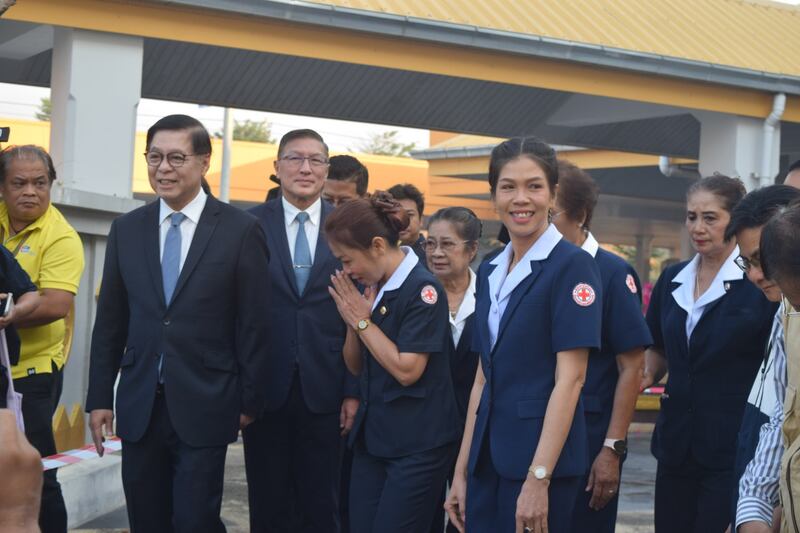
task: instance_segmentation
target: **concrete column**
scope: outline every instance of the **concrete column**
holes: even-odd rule
[[[51,82],[52,117],[51,128],[51,152],[61,185],[68,189],[76,189],[123,198],[131,198],[136,117],[142,84],[143,38],[66,28],[55,28]]]
[[[80,235],[84,248],[85,268],[75,302],[75,326],[71,354],[65,370],[61,403],[69,412],[74,404],[83,404],[88,382],[89,351],[95,308],[95,292],[100,284],[107,236],[111,222],[117,216],[139,206],[142,202],[132,198],[132,179],[137,107],[140,99],[143,55],[143,39],[134,37],[65,28],[55,28],[51,82],[52,117],[50,150],[59,177],[52,190],[52,201],[62,212]]]
[[[652,247],[653,235],[636,235],[636,248],[635,267],[638,274],[643,285],[649,281],[650,271],[650,259],[652,251]]]
[[[761,172],[764,129],[764,120],[755,118],[715,113],[695,113],[701,124],[699,169],[702,176],[708,176],[717,172],[731,176],[741,178],[748,190],[771,183],[778,171],[780,150],[780,126],[776,127],[772,144],[772,152],[769,156],[770,164],[770,174],[761,184],[758,178]]]

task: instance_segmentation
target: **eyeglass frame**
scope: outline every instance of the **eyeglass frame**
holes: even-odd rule
[[[171,168],[179,168],[185,165],[187,157],[210,155],[208,154],[185,154],[181,152],[170,152],[166,154],[162,154],[161,152],[153,151],[148,151],[143,154],[147,165],[152,168],[156,168],[162,164],[165,159]],[[148,158],[149,153],[160,156],[158,163],[152,165]],[[183,158],[180,164],[176,165],[168,159],[172,156],[179,155]]]
[[[733,260],[737,267],[745,273],[748,273],[751,267],[760,268],[761,264],[760,259],[753,260],[744,256],[740,254]]]
[[[326,158],[324,161],[320,159],[315,155],[313,156],[286,155],[278,158],[279,161],[285,161],[289,165],[297,168],[301,168],[304,162],[308,161],[310,167],[315,168],[322,168],[330,165],[330,160]]]
[[[428,237],[423,243],[423,247],[426,253],[431,253],[435,252],[437,248],[440,248],[443,252],[447,254],[452,253],[455,249],[457,245],[461,244],[465,244],[477,242],[473,240],[451,241],[447,241],[448,246],[452,244],[452,249],[448,251],[442,244],[441,241],[437,241]],[[433,241],[434,245],[431,249],[428,242]]]

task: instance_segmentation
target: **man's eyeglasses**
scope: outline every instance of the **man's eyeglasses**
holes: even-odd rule
[[[287,155],[279,159],[291,167],[298,168],[302,166],[304,161],[308,160],[311,167],[319,168],[327,166],[329,164],[328,159],[321,156],[309,156]]]
[[[185,154],[178,152],[172,152],[165,155],[159,152],[151,151],[144,154],[148,166],[153,167],[159,167],[165,158],[170,166],[174,168],[178,168],[184,165],[188,157],[194,156],[199,154]]]
[[[437,241],[434,239],[430,238],[424,241],[424,248],[427,254],[431,254],[435,252],[438,247],[445,253],[448,254],[453,252],[459,244],[466,244],[472,242],[468,240],[460,241],[453,241],[447,240]]]
[[[734,260],[735,264],[745,273],[749,272],[751,267],[760,268],[760,260],[757,258],[752,258],[752,259],[739,255]]]

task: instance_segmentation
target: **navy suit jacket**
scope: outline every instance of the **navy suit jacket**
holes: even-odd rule
[[[322,228],[326,219],[334,207],[326,201],[322,201],[319,236],[316,245],[313,264],[303,295],[298,294],[286,231],[283,204],[279,198],[253,207],[250,212],[258,218],[267,238],[269,248],[272,252],[268,276],[272,284],[268,309],[265,320],[271,339],[271,356],[268,363],[268,379],[264,384],[267,411],[275,411],[284,404],[288,396],[295,370],[297,369],[306,406],[313,412],[320,414],[338,412],[345,396],[358,397],[358,381],[346,369],[342,354],[346,327],[327,288],[331,285],[330,276],[342,266],[331,252]]]
[[[117,218],[111,225],[91,347],[90,378],[86,404],[87,411],[114,408],[114,382],[121,371],[116,397],[117,431],[122,439],[135,442],[142,438],[148,426],[157,388],[159,357],[163,353],[164,393],[173,427],[181,441],[195,447],[221,446],[237,440],[240,413],[255,415],[263,410],[265,369],[270,344],[263,325],[269,288],[266,273],[269,257],[263,233],[255,218],[210,196],[201,215],[170,303],[165,303],[160,261],[158,200]]]
[[[474,382],[480,354],[472,349],[472,341],[475,322],[475,314],[474,312],[465,319],[464,327],[457,346],[453,342],[451,334],[449,341],[450,349],[450,361],[451,373],[456,399],[456,403],[460,417],[462,429],[465,422],[468,409],[469,398]]]
[[[737,436],[748,395],[764,353],[777,305],[769,302],[760,290],[745,278],[728,282],[729,288],[724,296],[707,305],[688,342],[685,327],[687,313],[675,302],[672,292],[680,285],[672,280],[688,263],[683,262],[665,269],[654,288],[647,315],[655,346],[663,351],[668,363],[669,375],[651,445],[652,454],[667,465],[678,466],[689,456],[708,469],[733,469]]]
[[[490,454],[495,471],[504,478],[516,480],[525,479],[542,433],[544,418],[554,385],[558,352],[579,348],[596,348],[600,346],[601,333],[602,293],[599,273],[595,262],[589,254],[561,238],[546,259],[531,261],[531,273],[513,290],[500,322],[496,342],[491,347],[488,320],[491,305],[488,277],[497,266],[488,262],[482,263],[479,269],[476,290],[475,332],[473,349],[480,352],[482,369],[486,380],[478,408],[468,466],[469,472],[474,473],[483,449]],[[582,401],[578,401],[570,430],[552,474],[553,478],[584,475],[588,465],[587,440]],[[592,305],[578,306],[572,294],[579,284],[588,284],[595,290],[596,298]]]

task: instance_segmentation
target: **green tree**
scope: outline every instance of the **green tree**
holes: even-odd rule
[[[48,122],[51,120],[52,108],[51,99],[48,97],[42,97],[40,103],[39,108],[35,115],[38,120]]]
[[[271,136],[271,126],[267,120],[257,121],[248,119],[243,121],[234,121],[233,136],[233,140],[267,143],[275,143],[275,139]],[[215,137],[219,138],[223,138],[223,131],[219,131],[215,133]]]
[[[369,154],[404,157],[408,157],[410,153],[415,147],[415,143],[404,144],[397,139],[399,131],[395,130],[380,133],[376,132],[370,134],[368,140],[362,143],[358,146],[356,151]]]

